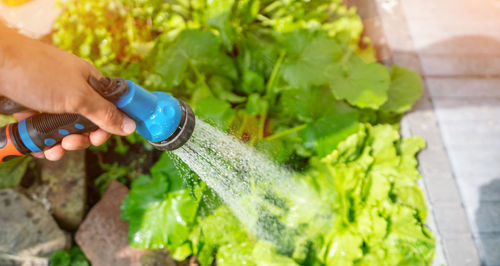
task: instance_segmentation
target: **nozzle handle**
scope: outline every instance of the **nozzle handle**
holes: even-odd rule
[[[47,149],[61,142],[64,137],[71,134],[81,134],[97,130],[97,126],[83,116],[75,114],[48,114],[42,113],[28,118],[17,123],[10,124],[0,129],[0,160],[2,162],[11,158],[34,152],[39,152]]]
[[[1,128],[0,129],[0,162],[19,156],[34,152],[39,152],[47,149],[61,142],[64,137],[71,134],[81,134],[97,130],[99,128],[85,117],[77,114],[52,114],[42,113],[28,118],[17,123],[13,123]],[[127,83],[122,79],[103,78],[98,80],[90,75],[88,82],[99,94],[110,101],[114,101],[127,91]],[[0,97],[0,113],[7,114],[11,114],[29,109],[4,97]]]
[[[18,123],[19,125],[19,132],[23,141],[28,137],[33,141],[28,148],[33,152],[37,150],[42,151],[51,147],[60,142],[66,136],[72,134],[81,134],[97,130],[98,127],[82,115],[74,114],[45,114],[43,113],[38,115],[32,116]],[[23,136],[23,134],[27,134],[27,136]],[[37,148],[31,145],[34,144]]]

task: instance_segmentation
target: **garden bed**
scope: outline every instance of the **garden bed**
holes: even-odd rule
[[[413,155],[423,144],[416,138],[402,140],[397,133],[399,120],[420,95],[421,84],[417,74],[400,67],[387,68],[374,62],[375,56],[370,42],[363,38],[361,21],[353,9],[347,9],[340,3],[299,4],[273,8],[270,1],[241,1],[241,9],[231,1],[210,5],[206,11],[201,6],[175,7],[153,1],[143,4],[124,1],[99,1],[82,4],[69,1],[69,8],[56,23],[55,44],[92,61],[107,75],[119,76],[133,80],[152,90],[167,91],[189,102],[199,117],[257,147],[288,167],[300,172],[312,184],[321,180],[327,183],[336,179],[320,173],[322,167],[352,171],[362,164],[360,157],[366,152],[377,162],[378,144],[392,153],[382,160],[395,161],[389,165],[397,174],[385,175],[378,185],[390,187],[374,204],[355,190],[370,190],[370,186],[358,185],[345,188],[349,195],[331,197],[342,190],[317,190],[325,195],[325,201],[332,202],[332,213],[338,213],[343,207],[348,222],[332,224],[333,231],[309,242],[303,255],[283,254],[269,247],[271,254],[259,253],[266,244],[252,238],[251,231],[233,231],[222,242],[196,235],[196,230],[228,233],[227,229],[240,223],[223,207],[210,211],[218,214],[182,217],[186,235],[179,235],[179,225],[172,223],[174,231],[136,227],[138,217],[124,216],[131,224],[130,238],[132,246],[143,248],[167,247],[177,260],[182,260],[194,254],[204,266],[211,263],[213,253],[219,264],[246,261],[259,264],[252,252],[266,260],[305,264],[366,263],[378,261],[393,263],[414,261],[429,264],[432,259],[434,240],[424,224],[426,217],[424,198],[414,182],[419,176]],[[169,200],[175,191],[159,190],[164,179],[170,184],[178,184],[183,175],[172,170],[172,163],[165,155],[156,163],[160,155],[137,136],[113,140],[105,148],[95,149],[86,156],[92,206],[98,198],[95,182],[104,189],[107,181],[115,179],[132,186],[131,198],[146,206]],[[211,193],[201,182],[182,183],[182,197],[190,197],[194,192]],[[416,220],[402,220],[402,226],[411,226],[412,233],[398,234],[386,224],[396,222],[399,214]],[[358,222],[365,218],[374,226],[384,224],[387,231],[383,236],[373,236],[376,226],[364,233]],[[375,170],[384,164],[370,163],[369,167],[353,174],[373,183]],[[231,222],[221,228],[209,227],[211,221],[218,218]],[[136,241],[134,234],[153,234],[151,241]],[[122,13],[108,10],[103,3],[121,3],[117,7]],[[204,207],[195,197],[191,205],[197,214]],[[146,194],[159,196],[144,202],[145,194],[135,193],[141,189],[151,190]],[[405,241],[423,250],[416,252],[402,247]],[[394,207],[395,212],[376,206],[384,201]],[[334,202],[343,198],[353,204],[340,207]],[[336,253],[331,250],[337,245],[347,246],[343,253]],[[141,208],[133,210],[140,218],[146,210]],[[94,26],[92,31],[80,28],[81,24]],[[136,208],[130,203],[126,203],[123,209]],[[400,185],[404,193],[392,189]],[[168,11],[173,16],[167,17],[160,15]],[[346,157],[333,158],[336,152]],[[399,162],[404,160],[409,163],[403,167]],[[72,20],[71,16],[80,16],[80,20]]]

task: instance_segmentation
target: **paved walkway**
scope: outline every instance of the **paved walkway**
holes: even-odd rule
[[[405,120],[411,134],[423,135],[428,142],[429,147],[419,158],[426,188],[445,255],[445,261],[450,265],[500,265],[500,0],[376,0],[382,16],[389,45],[392,49],[394,62],[420,69],[427,87],[423,98]],[[398,11],[405,19],[397,20]]]
[[[487,265],[500,265],[500,0],[401,0],[414,45],[419,56],[422,68],[435,110],[442,136],[451,164],[453,174],[459,190],[471,230],[482,262]]]

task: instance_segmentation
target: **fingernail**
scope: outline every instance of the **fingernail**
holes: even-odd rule
[[[43,152],[36,152],[31,154],[33,155],[33,156],[40,159],[44,159],[45,157]]]
[[[134,121],[130,118],[125,116],[122,122],[122,129],[124,133],[129,134],[133,133],[135,130],[136,126]]]

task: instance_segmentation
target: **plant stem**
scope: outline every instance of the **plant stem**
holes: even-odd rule
[[[188,63],[191,68],[195,74],[196,77],[200,80],[204,82],[205,82],[205,78],[203,74],[200,73],[198,69],[191,61],[192,60],[188,60]]]
[[[248,119],[248,115],[244,114],[241,124],[237,132],[237,135],[239,139],[241,139],[245,129]]]
[[[268,100],[268,102],[269,106],[273,104],[274,104],[274,97],[272,90],[274,86],[275,81],[278,75],[279,70],[284,59],[286,54],[286,50],[282,50],[279,57],[274,66],[271,74],[266,86],[266,93],[265,95]],[[266,110],[266,111],[261,114],[260,114],[258,126],[258,135],[257,139],[260,140],[264,139],[263,134],[264,136],[264,130],[266,118],[267,118],[268,110]]]
[[[273,89],[276,78],[277,78],[278,72],[285,57],[286,53],[285,49],[280,52],[280,55],[274,66],[268,82],[266,88],[266,96],[269,98],[271,98],[272,89]]]
[[[258,132],[258,140],[262,140],[263,139],[265,123],[267,116],[267,110],[265,113],[260,115],[259,117]]]
[[[269,141],[277,139],[283,137],[292,133],[300,131],[306,128],[307,124],[303,124],[303,125],[298,126],[282,131],[272,135],[264,139],[264,140]]]

